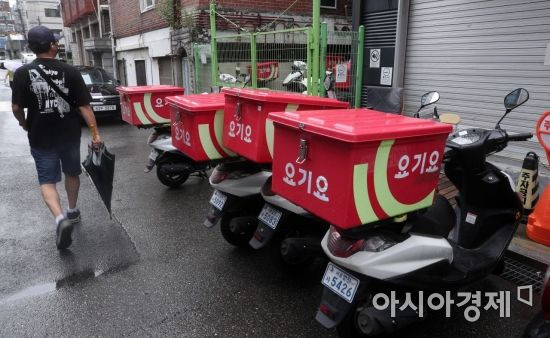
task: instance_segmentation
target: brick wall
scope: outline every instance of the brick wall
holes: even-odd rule
[[[155,9],[142,13],[139,4],[139,0],[117,0],[112,2],[114,32],[116,37],[120,38],[154,30],[167,27],[167,24],[160,18]],[[271,13],[271,16],[275,16],[279,13],[283,12],[295,0],[218,0],[218,7],[220,11],[240,12],[244,14],[263,13]],[[312,4],[311,0],[299,0],[285,15],[299,14],[310,16],[312,11]],[[206,10],[209,6],[209,0],[180,0],[187,11],[194,12],[198,10]],[[341,16],[345,15],[345,7],[348,3],[351,9],[351,0],[337,0],[338,9],[321,9],[321,15],[336,15]],[[201,15],[197,13],[195,15],[202,18],[208,16],[207,11]]]
[[[295,0],[257,0],[253,1],[247,0],[218,0],[217,3],[218,8],[235,11],[261,12],[280,13],[286,10]],[[311,15],[312,11],[312,0],[298,0],[285,14],[302,14]],[[321,15],[345,15],[345,7],[348,2],[351,10],[351,0],[337,0],[337,8],[333,9],[321,8]],[[200,0],[200,8],[207,8],[209,5],[209,0]]]
[[[8,1],[0,1],[0,11],[5,12],[11,12],[10,8],[9,3]]]
[[[113,27],[115,37],[120,38],[155,30],[167,27],[167,24],[160,18],[155,9],[149,10],[143,13],[141,11],[139,0],[117,0],[112,2]]]

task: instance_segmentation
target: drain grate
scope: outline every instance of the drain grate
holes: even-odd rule
[[[505,268],[500,277],[509,281],[519,286],[533,285],[533,289],[536,293],[540,293],[542,291],[543,281],[547,266],[544,264],[516,254],[511,252],[507,252],[504,258],[505,262]]]

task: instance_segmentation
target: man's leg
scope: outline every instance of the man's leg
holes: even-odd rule
[[[65,186],[68,198],[69,208],[70,209],[75,209],[77,205],[77,201],[79,192],[80,182],[79,176],[73,176],[65,175]]]
[[[46,204],[55,218],[63,215],[62,206],[61,208],[60,198],[56,188],[56,184],[44,184],[40,185],[42,196]]]
[[[56,188],[56,183],[61,180],[60,159],[56,150],[46,149],[39,150],[31,147],[31,153],[34,158],[37,170],[42,195],[45,202],[56,219],[57,226],[56,235],[56,245],[59,250],[67,249],[72,242],[71,234],[73,229],[72,224],[69,220],[64,217],[61,206],[59,195]]]
[[[66,145],[60,153],[62,170],[65,175],[65,186],[67,193],[69,205],[67,212],[67,218],[73,223],[77,223],[81,221],[80,211],[77,207],[77,202],[80,185],[79,175],[81,174],[80,155],[80,142],[75,142],[75,143]]]
[[[44,149],[37,149],[31,148],[31,153],[35,161],[40,187],[43,199],[53,215],[56,218],[63,214],[60,201],[60,198],[55,185],[61,180],[60,159],[56,152],[54,150]]]

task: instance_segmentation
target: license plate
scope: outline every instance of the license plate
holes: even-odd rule
[[[268,205],[264,205],[264,206],[261,212],[258,217],[258,219],[268,226],[273,229],[277,229],[276,228],[282,216],[282,212]]]
[[[214,192],[210,200],[210,204],[219,210],[222,211],[225,204],[227,200],[227,196],[217,190],[214,190]]]
[[[93,111],[103,111],[116,110],[116,105],[108,105],[104,106],[93,106]]]
[[[345,272],[332,263],[328,263],[328,265],[322,280],[322,284],[344,299],[349,303],[352,303],[354,297],[359,285],[359,280],[353,276]]]

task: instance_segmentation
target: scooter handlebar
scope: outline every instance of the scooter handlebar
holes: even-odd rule
[[[524,141],[528,140],[533,137],[533,134],[531,133],[518,133],[516,134],[508,135],[508,141]]]

